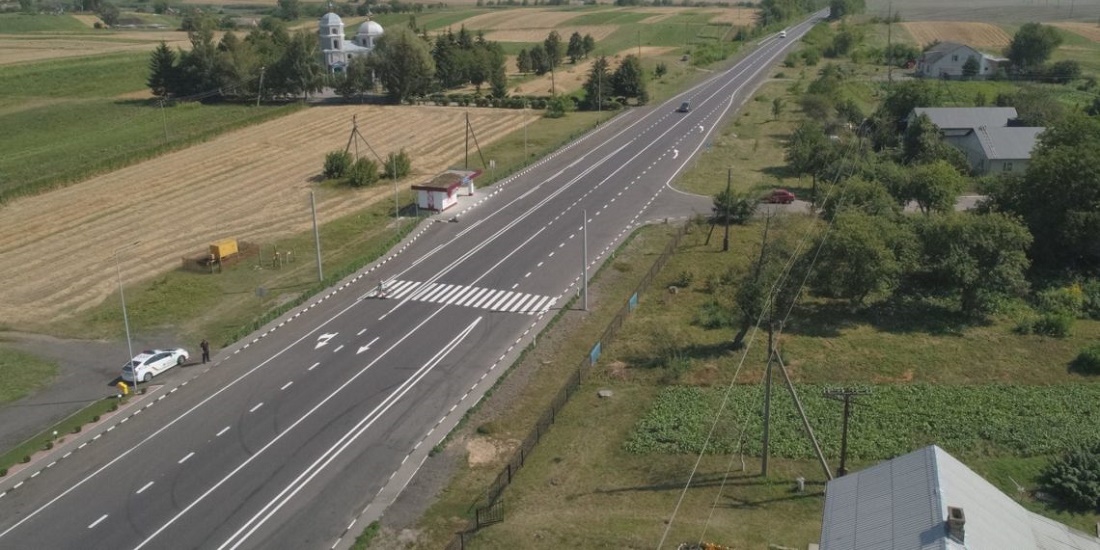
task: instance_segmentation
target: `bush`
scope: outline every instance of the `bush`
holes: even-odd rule
[[[1082,290],[1082,314],[1092,319],[1100,319],[1100,280],[1088,280],[1081,286]]]
[[[119,406],[117,401],[113,402],[109,408],[109,412],[113,412],[117,410]]]
[[[1085,293],[1080,285],[1076,284],[1067,287],[1046,289],[1037,294],[1037,309],[1042,313],[1066,315],[1075,318],[1081,316],[1085,303]]]
[[[1071,363],[1071,369],[1080,373],[1093,375],[1100,374],[1100,344],[1094,344],[1081,350],[1078,355]]]
[[[92,417],[92,422],[97,422],[100,420],[100,416],[98,415],[96,415]]]
[[[348,185],[355,187],[363,187],[371,185],[378,181],[379,177],[377,163],[367,158],[360,158],[353,163],[348,171],[345,181]]]
[[[2,477],[6,476],[8,472],[7,468],[0,468],[0,477]]]
[[[1058,313],[1047,313],[1040,316],[1035,322],[1032,329],[1033,334],[1061,338],[1069,336],[1074,322],[1074,318],[1068,314]]]
[[[328,179],[335,179],[343,177],[346,174],[352,163],[351,155],[346,151],[332,151],[326,155],[324,163],[323,172],[324,177]]]
[[[22,463],[28,463],[31,461],[31,457],[28,455],[24,455],[24,456],[22,459]]]
[[[54,446],[54,445],[53,441],[46,441],[43,446],[43,450],[52,450]]]
[[[78,425],[73,427],[72,432],[74,434],[80,433],[82,429],[82,427]]]
[[[1062,456],[1049,463],[1040,476],[1040,481],[1045,491],[1058,497],[1061,502],[1069,506],[1083,510],[1095,510],[1100,507],[1100,442],[1065,452]]]
[[[692,323],[706,329],[716,329],[732,327],[736,321],[736,316],[731,308],[725,307],[716,301],[712,300],[703,304],[693,319]]]
[[[694,275],[690,270],[681,271],[671,283],[674,287],[675,286],[682,288],[686,288],[690,286],[694,279]]]
[[[405,150],[401,149],[398,153],[389,155],[384,163],[385,177],[393,179],[399,179],[411,173],[411,159]]]

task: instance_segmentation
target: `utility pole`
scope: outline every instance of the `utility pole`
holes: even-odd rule
[[[729,236],[730,212],[732,205],[731,187],[732,175],[732,168],[728,169],[726,196],[726,204],[724,205],[725,213],[725,232],[723,242],[723,250],[724,252],[729,250]]]
[[[469,134],[470,130],[469,121],[468,110],[465,114],[465,126],[464,131],[465,136],[464,161],[464,170],[468,170],[468,158]]]
[[[260,69],[260,74],[258,92],[256,106],[259,107],[262,96],[262,89],[264,76],[266,67],[262,65]]]
[[[395,219],[399,218],[398,192],[396,170],[396,159],[395,155],[392,151],[390,154],[390,160],[391,176],[393,181],[394,193],[395,215]]]
[[[311,190],[310,195],[311,210],[315,240],[316,258],[318,273],[318,280],[323,281],[322,261],[320,240],[319,239],[319,230],[317,221],[314,191]]]
[[[775,355],[774,340],[774,323],[769,323],[768,334],[768,358],[765,371],[765,389],[763,419],[763,433],[761,474],[766,478],[768,474],[769,444],[770,422],[770,411],[771,389],[772,369],[773,359]]]
[[[164,110],[165,100],[162,98],[160,101],[160,110],[162,114],[162,122],[164,135],[164,139],[166,144],[169,142],[168,131],[166,121],[166,114]]]
[[[583,293],[584,297],[583,302],[583,308],[586,312],[588,309],[588,258],[587,233],[587,210],[582,210],[583,221],[582,228],[583,254],[583,269],[582,273],[583,289]]]
[[[850,407],[854,398],[863,395],[867,395],[871,393],[870,389],[850,388],[839,388],[835,389],[826,389],[822,394],[827,398],[844,402],[840,465],[838,469],[838,476],[844,476],[847,472],[846,463],[848,432],[850,413]]]
[[[528,162],[529,157],[528,150],[528,141],[527,139],[528,133],[527,129],[529,121],[528,122],[527,114],[528,104],[526,98],[524,101],[524,163],[525,167]]]
[[[892,21],[893,17],[892,6],[892,0],[888,4],[888,18],[887,16],[888,34],[888,83],[892,83],[893,56],[892,43]]]

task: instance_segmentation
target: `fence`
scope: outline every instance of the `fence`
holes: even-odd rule
[[[469,537],[482,527],[503,521],[503,501],[500,497],[541,439],[554,423],[557,415],[580,387],[586,373],[597,361],[605,343],[610,342],[621,328],[627,316],[637,307],[639,295],[647,289],[675,251],[690,225],[690,220],[679,229],[642,279],[631,296],[605,329],[599,339],[590,349],[588,356],[583,359],[540,417],[531,431],[486,491],[484,497],[484,505],[477,506],[474,519],[470,520],[466,529],[460,532],[444,547],[448,550],[464,550]]]

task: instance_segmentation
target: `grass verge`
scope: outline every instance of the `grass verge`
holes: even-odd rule
[[[30,354],[4,346],[0,346],[0,404],[8,403],[24,396],[49,383],[55,375],[58,367],[56,362],[47,361]]]
[[[62,444],[68,437],[75,437],[83,426],[92,422],[98,421],[101,416],[116,409],[121,404],[117,398],[111,397],[95,401],[58,423],[44,430],[12,449],[0,455],[0,471],[6,471],[12,466],[26,461],[37,452],[50,449],[54,446]],[[53,437],[55,431],[59,436]]]

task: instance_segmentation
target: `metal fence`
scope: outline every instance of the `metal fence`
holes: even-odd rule
[[[445,550],[464,550],[470,537],[481,527],[503,521],[503,505],[502,494],[544,435],[548,433],[558,414],[565,406],[571,397],[580,387],[588,370],[596,364],[605,344],[610,342],[621,328],[630,312],[637,307],[639,295],[647,289],[675,251],[690,225],[690,221],[679,229],[639,283],[632,295],[607,326],[599,339],[590,349],[590,353],[580,363],[540,417],[533,428],[499,474],[490,485],[476,507],[474,518],[469,521],[466,529],[460,532],[445,546]]]

